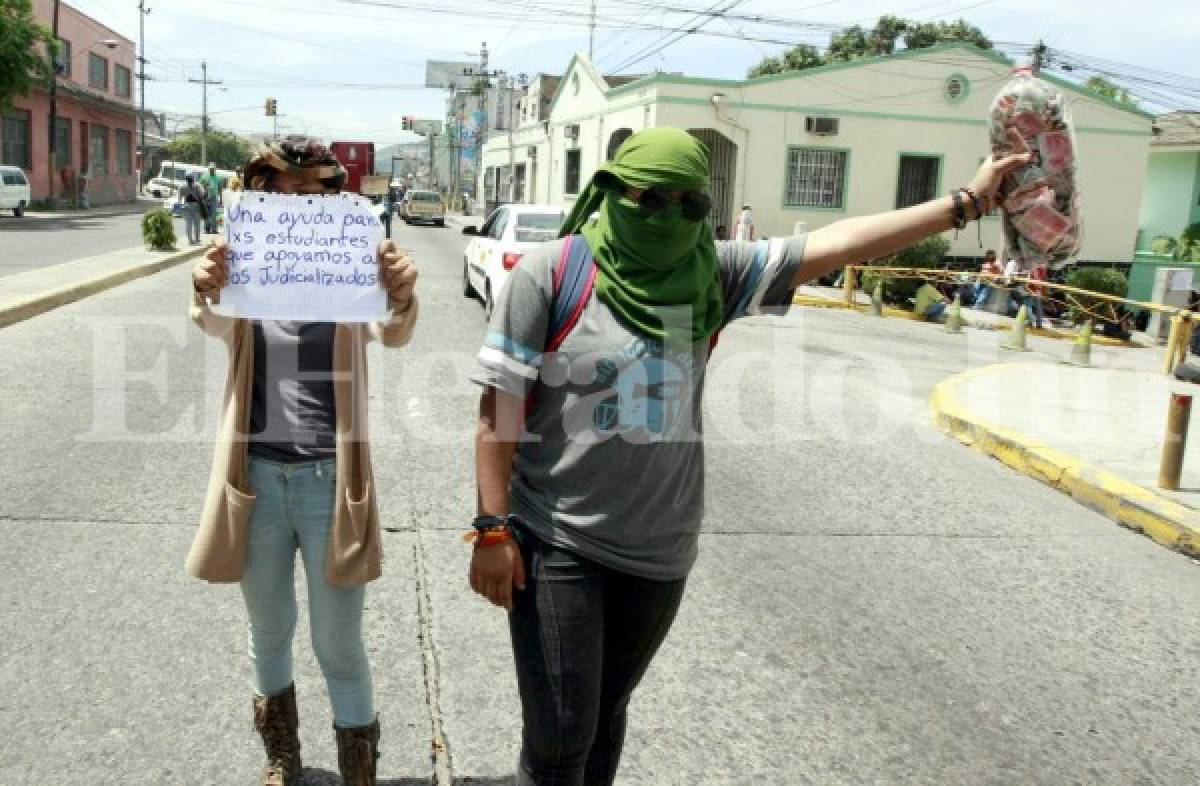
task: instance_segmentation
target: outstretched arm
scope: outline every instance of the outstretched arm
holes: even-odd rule
[[[804,264],[797,270],[793,286],[818,278],[840,267],[888,255],[908,247],[931,235],[946,231],[954,227],[954,203],[952,197],[944,196],[925,203],[902,209],[873,215],[848,218],[811,232],[806,243]],[[982,213],[991,212],[1000,197],[1000,189],[1005,176],[1028,163],[1029,154],[1017,154],[997,158],[990,156],[982,165],[968,187],[980,200]],[[964,207],[968,221],[979,218],[969,198],[964,195]]]

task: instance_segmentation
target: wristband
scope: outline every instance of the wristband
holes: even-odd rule
[[[980,220],[983,216],[982,203],[973,191],[969,187],[961,189],[970,199],[975,213],[975,220]]]
[[[967,223],[962,193],[959,189],[951,192],[953,204],[953,216],[952,214],[953,227],[957,230],[964,229]]]
[[[464,534],[463,541],[474,544],[475,549],[494,545],[516,539],[513,530],[507,525],[500,525],[487,528],[476,529]]]
[[[480,531],[497,527],[511,527],[520,525],[522,522],[516,514],[510,513],[503,516],[499,516],[483,514],[476,516],[473,520],[471,525],[475,530]]]

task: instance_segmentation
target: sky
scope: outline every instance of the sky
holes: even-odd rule
[[[271,133],[271,121],[262,112],[266,97],[278,99],[280,133],[302,133],[326,139],[369,140],[381,145],[418,139],[401,129],[403,116],[443,118],[445,91],[423,88],[426,59],[476,61],[486,41],[491,67],[512,74],[561,73],[574,52],[588,50],[588,0],[146,0],[152,12],[146,17],[147,108],[199,118],[202,86],[186,81],[201,76],[201,61],[207,61],[209,78],[225,83],[208,88],[211,125],[255,136]],[[851,24],[870,25],[886,13],[924,21],[964,19],[982,29],[1009,56],[1020,58],[1040,38],[1067,63],[1141,78],[1134,90],[1150,110],[1200,109],[1200,48],[1193,43],[1200,24],[1198,0],[1058,0],[899,0],[891,3],[872,0],[727,0],[710,4],[705,0],[598,0],[595,60],[604,73],[643,73],[657,69],[713,78],[740,78],[763,57],[783,53],[787,42],[826,45],[830,29]],[[72,5],[137,42],[137,0],[68,0]],[[672,30],[701,23],[716,35],[671,35]],[[725,18],[696,19],[689,9],[727,9]],[[753,22],[753,16],[782,17],[787,24]],[[1184,93],[1167,92],[1160,83],[1183,84]],[[658,45],[680,39],[658,52]]]

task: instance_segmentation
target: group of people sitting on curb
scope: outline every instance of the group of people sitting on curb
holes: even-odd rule
[[[445,501],[444,515],[460,517],[472,547],[463,565],[470,588],[507,613],[522,729],[515,775],[518,786],[611,786],[617,777],[630,699],[674,622],[696,557],[704,514],[705,474],[702,408],[706,366],[723,328],[743,317],[786,310],[796,287],[857,260],[884,256],[975,219],[994,208],[1007,175],[1028,163],[1028,154],[987,158],[970,183],[948,195],[898,211],[848,218],[796,237],[717,242],[710,224],[710,152],[697,138],[679,128],[659,127],[635,133],[597,170],[565,222],[560,239],[527,252],[498,296],[471,380],[481,391],[475,427],[475,498]],[[207,495],[186,569],[201,580],[239,583],[248,619],[254,724],[266,750],[263,786],[291,786],[301,779],[301,749],[291,647],[298,613],[293,581],[296,551],[304,563],[312,644],[325,679],[343,783],[374,786],[381,733],[362,625],[366,585],[382,574],[381,525],[366,424],[368,341],[397,349],[409,341],[417,322],[416,263],[386,240],[377,252],[391,313],[374,325],[250,320],[214,310],[229,279],[227,245],[219,239],[192,271],[191,316],[201,330],[227,344],[230,363]],[[244,169],[249,190],[291,194],[338,193],[347,175],[326,147],[309,140],[289,139],[265,147]],[[491,678],[509,668],[498,644],[480,656]],[[488,744],[506,750],[510,741],[495,737]]]
[[[1026,276],[1031,282],[1016,284],[1015,279],[1021,276],[1015,260],[1002,267],[994,250],[987,249],[980,272],[984,276],[973,282],[964,280],[961,284],[936,286],[924,281],[914,296],[913,312],[929,321],[945,321],[950,301],[957,297],[962,305],[981,310],[1001,310],[1006,314],[1011,306],[1026,306],[1036,328],[1042,328],[1045,322],[1044,287],[1032,282],[1046,280],[1047,272],[1045,266],[1038,266]]]

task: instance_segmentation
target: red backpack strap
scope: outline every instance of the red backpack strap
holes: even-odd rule
[[[545,352],[552,352],[558,349],[579,321],[593,290],[596,274],[596,268],[591,250],[585,238],[580,235],[571,235],[564,239],[559,259],[554,272],[553,283],[553,298]]]

